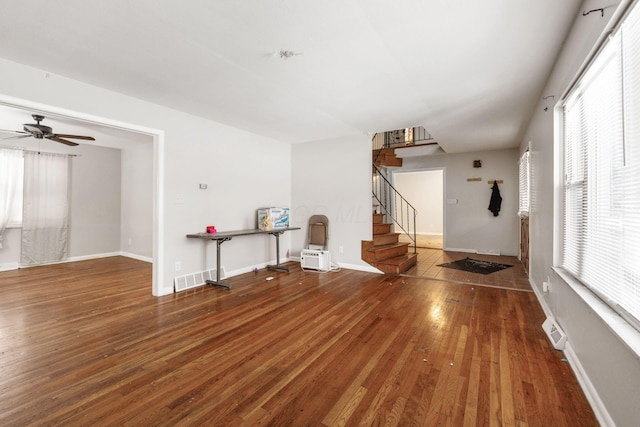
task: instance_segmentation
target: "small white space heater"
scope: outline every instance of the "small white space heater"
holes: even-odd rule
[[[322,250],[303,249],[301,253],[301,257],[300,257],[302,269],[309,269],[325,271],[329,271],[331,267],[331,259],[330,252]]]

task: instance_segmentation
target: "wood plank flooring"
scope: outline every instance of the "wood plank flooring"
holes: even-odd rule
[[[416,265],[405,273],[405,275],[419,277],[442,280],[459,283],[502,288],[533,292],[524,268],[517,257],[475,254],[459,252],[451,252],[435,249],[417,248],[418,260]],[[487,275],[456,270],[439,266],[438,265],[466,258],[466,257],[509,265],[512,267]]]
[[[0,425],[7,426],[127,426],[232,425],[331,426],[373,425],[426,426],[590,426],[598,424],[562,353],[553,350],[540,327],[544,317],[533,293],[410,277],[391,277],[347,270],[329,273],[302,272],[295,262],[289,274],[265,270],[231,278],[232,291],[206,287],[158,298],[150,295],[151,266],[147,263],[120,257],[0,272]]]

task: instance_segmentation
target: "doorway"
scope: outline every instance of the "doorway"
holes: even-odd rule
[[[25,112],[36,112],[60,121],[64,121],[66,129],[72,129],[71,126],[76,126],[88,128],[87,132],[81,131],[75,132],[81,134],[89,134],[104,130],[105,134],[122,132],[140,136],[144,141],[142,145],[151,145],[152,159],[152,202],[152,252],[151,256],[152,262],[152,294],[158,296],[162,294],[163,272],[162,264],[163,254],[163,235],[162,231],[163,223],[162,207],[163,181],[163,164],[162,157],[164,141],[164,135],[162,131],[69,110],[58,107],[6,96],[0,94],[0,106]]]
[[[445,237],[444,232],[444,170],[439,168],[419,171],[402,171],[392,172],[393,184],[396,189],[417,211],[416,222],[416,246],[422,248],[443,249]],[[400,241],[411,241],[407,236],[401,236]]]

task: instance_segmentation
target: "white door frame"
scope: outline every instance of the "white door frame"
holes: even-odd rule
[[[153,223],[152,274],[152,295],[157,296],[163,295],[162,286],[163,281],[164,246],[164,131],[92,115],[55,106],[30,101],[0,94],[0,104],[10,107],[41,112],[45,114],[50,113],[64,118],[76,120],[82,122],[91,123],[128,131],[149,135],[153,140]]]

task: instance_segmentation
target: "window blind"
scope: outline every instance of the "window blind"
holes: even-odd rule
[[[522,154],[519,163],[519,205],[518,214],[521,216],[528,216],[530,207],[530,159],[529,161],[530,155],[528,150]]]
[[[563,267],[638,327],[640,316],[640,153],[638,145],[640,112],[640,9],[636,7],[593,62],[564,103],[564,196]]]

